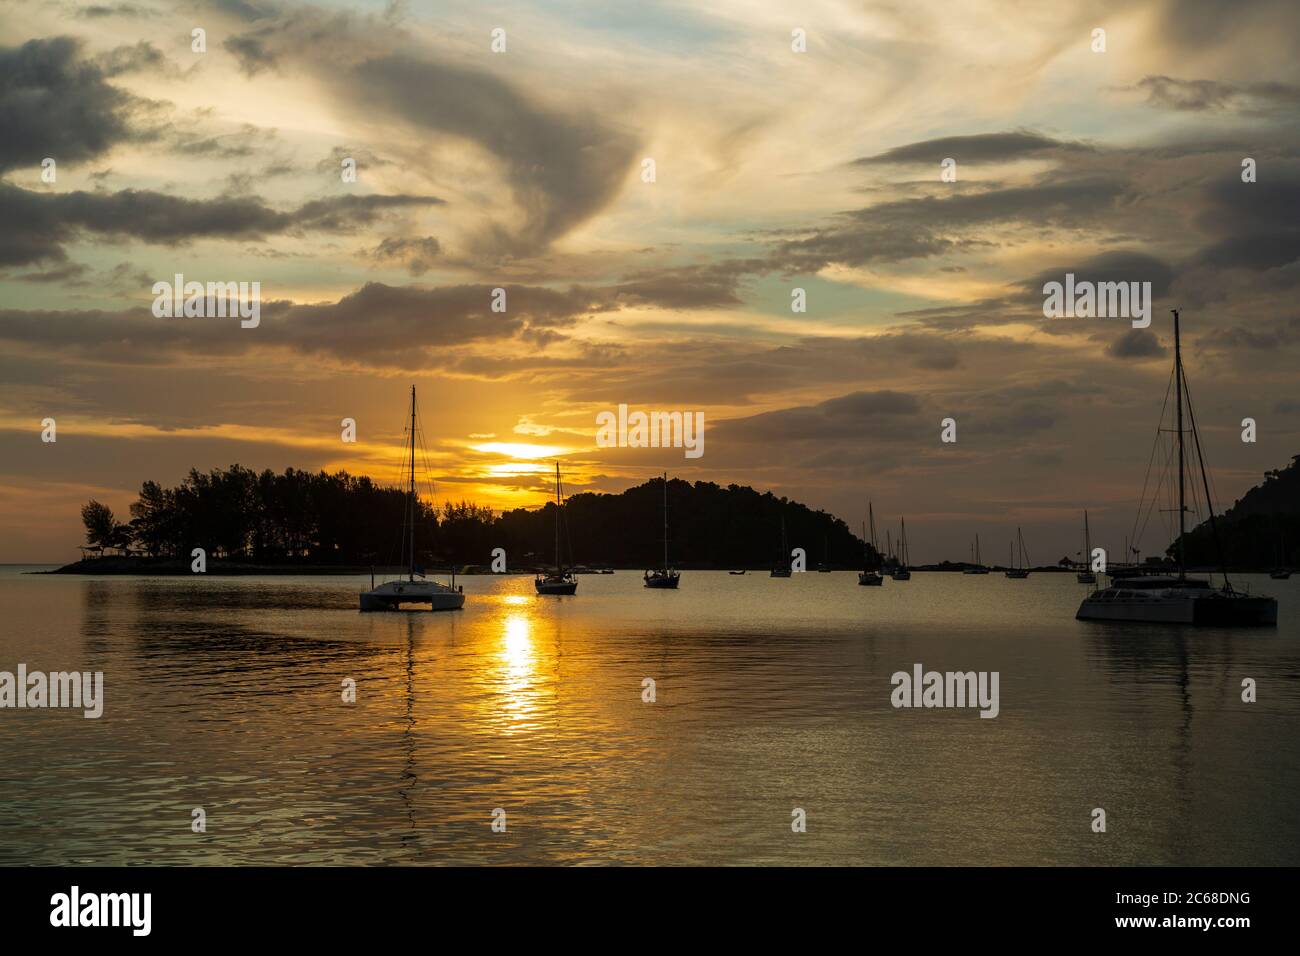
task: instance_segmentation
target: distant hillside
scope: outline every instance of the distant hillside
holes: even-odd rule
[[[1224,561],[1229,568],[1264,569],[1275,565],[1300,566],[1300,455],[1296,455],[1285,469],[1266,472],[1264,483],[1252,488],[1228,510],[1217,517],[1218,531],[1224,554]],[[1208,519],[1186,534],[1186,560],[1189,565],[1200,566],[1217,565],[1219,559]],[[1176,541],[1167,550],[1171,556],[1176,554]]]
[[[681,566],[708,568],[765,568],[778,561],[788,564],[790,548],[804,547],[810,571],[822,562],[855,569],[863,563],[863,542],[836,516],[744,486],[672,480],[668,483],[670,561]],[[621,567],[651,567],[662,561],[663,481],[658,478],[615,495],[583,493],[570,498],[566,506],[566,525],[574,562],[581,564],[609,564]],[[554,504],[539,510],[513,510],[502,515],[493,529],[501,539],[547,562],[554,551]],[[788,546],[781,557],[781,526],[784,517]]]
[[[190,560],[191,549],[202,546],[210,559],[231,564],[318,568],[393,564],[400,560],[406,498],[402,492],[347,473],[257,472],[236,465],[202,474],[194,469],[174,489],[146,480],[124,523],[106,505],[92,500],[81,509],[89,555],[116,555],[163,574],[169,562]],[[677,567],[759,568],[790,561],[790,548],[804,547],[810,571],[822,562],[855,569],[864,563],[864,545],[839,518],[792,501],[742,486],[672,480],[668,484],[670,561]],[[554,562],[556,505],[500,513],[465,502],[438,507],[421,499],[417,512],[414,549],[425,566],[488,565],[494,548],[504,548],[511,568],[525,568]],[[583,493],[568,499],[562,516],[564,564],[654,567],[662,560],[664,483],[656,479],[616,495]],[[788,545],[781,551],[781,528],[784,518]]]

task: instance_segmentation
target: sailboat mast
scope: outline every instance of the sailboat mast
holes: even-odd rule
[[[410,563],[408,580],[413,582],[415,570],[415,519],[416,515],[415,496],[415,453],[416,403],[416,389],[413,383],[411,390],[411,411],[409,464],[410,468],[409,481],[409,495],[408,504],[410,525],[409,530]]]
[[[664,552],[663,568],[666,572],[668,568],[668,527],[667,504],[667,474],[664,472],[663,505],[663,530]]]
[[[1176,417],[1178,460],[1178,521],[1179,527],[1178,550],[1179,577],[1180,581],[1185,579],[1185,546],[1184,542],[1185,524],[1184,450],[1182,396],[1183,398],[1183,371],[1181,361],[1179,310],[1172,310],[1174,322],[1175,352]]]
[[[556,464],[556,509],[555,532],[555,544],[556,564],[557,572],[561,570],[560,557],[560,510],[561,506],[560,483],[560,467],[557,459]]]

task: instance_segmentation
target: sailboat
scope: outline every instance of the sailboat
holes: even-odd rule
[[[1076,582],[1083,584],[1096,584],[1096,575],[1091,569],[1091,547],[1090,534],[1087,509],[1084,514],[1084,532],[1083,569],[1076,574]]]
[[[789,550],[786,535],[785,518],[783,513],[781,519],[781,557],[771,570],[770,576],[776,578],[789,578],[792,574],[792,570],[788,561]]]
[[[963,574],[974,574],[985,575],[989,573],[988,569],[983,566],[980,553],[979,538],[976,534],[973,547],[973,564],[964,569]]]
[[[891,574],[894,581],[905,581],[910,580],[911,575],[909,566],[910,560],[908,553],[905,523],[905,519],[900,518],[900,532],[898,562]]]
[[[1279,546],[1275,551],[1275,558],[1278,558],[1273,569],[1269,573],[1271,579],[1280,580],[1286,580],[1290,578],[1292,571],[1285,567],[1284,561],[1286,556],[1285,543],[1284,536],[1280,536]]]
[[[577,581],[573,572],[564,569],[561,559],[561,514],[563,503],[559,463],[557,460],[555,485],[556,491],[555,540],[555,571],[550,573],[539,573],[535,578],[535,587],[538,595],[572,595],[576,593]]]
[[[644,586],[648,588],[663,589],[677,589],[680,576],[679,572],[669,567],[668,556],[668,509],[667,492],[668,482],[666,472],[663,477],[664,492],[663,503],[663,536],[664,554],[662,568],[655,570],[648,570],[644,572]]]
[[[409,438],[409,480],[402,538],[402,558],[408,569],[407,579],[387,582],[375,587],[372,570],[371,590],[360,593],[359,609],[363,611],[398,610],[402,604],[429,604],[431,610],[451,610],[463,608],[465,600],[463,590],[455,585],[453,572],[450,586],[424,579],[426,574],[416,561],[415,544],[415,522],[418,511],[415,484],[415,443],[417,426],[416,411],[416,390],[413,384],[411,391]],[[405,561],[409,552],[409,562]]]
[[[858,585],[869,586],[882,586],[884,578],[879,570],[865,569],[858,576]],[[872,551],[879,557],[876,538],[876,532],[872,502],[869,503],[870,538],[869,539]],[[868,540],[866,534],[866,530],[864,527],[864,542]]]
[[[828,536],[824,535],[823,548],[823,561],[818,565],[817,570],[820,573],[828,573],[832,570],[829,561],[829,553]]]
[[[1182,362],[1179,310],[1172,310],[1174,331],[1174,366],[1172,376],[1176,394],[1176,429],[1178,492],[1177,576],[1113,575],[1110,586],[1093,592],[1083,600],[1076,615],[1076,619],[1126,623],[1170,623],[1227,626],[1276,626],[1278,604],[1275,598],[1239,592],[1232,587],[1223,569],[1223,587],[1215,590],[1208,579],[1189,578],[1186,573],[1185,549],[1186,527],[1185,435],[1190,432],[1200,469],[1211,528],[1217,548],[1219,540],[1204,459],[1190,396],[1187,401],[1190,429],[1184,430],[1183,415],[1186,378]]]
[[[1025,579],[1030,575],[1029,562],[1020,528],[1017,527],[1017,540],[1019,547],[1019,564],[1016,560],[1016,553],[1013,545],[1011,554],[1011,564],[1005,572],[1006,577],[1012,579]]]

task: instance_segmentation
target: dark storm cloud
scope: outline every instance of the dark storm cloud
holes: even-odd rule
[[[77,8],[75,16],[80,19],[96,20],[113,17],[136,18],[146,18],[156,16],[158,11],[152,8],[128,2],[106,4],[95,4]]]
[[[920,162],[936,165],[946,158],[954,158],[959,165],[1006,161],[1049,151],[1086,149],[1082,145],[1060,141],[1029,131],[1014,131],[945,137],[903,145],[876,155],[855,160],[855,165],[878,165]]]
[[[1205,348],[1226,351],[1256,351],[1280,352],[1300,342],[1300,316],[1284,319],[1272,319],[1250,325],[1238,324],[1223,328],[1207,330],[1198,340],[1197,345]]]
[[[186,132],[179,133],[174,137],[171,149],[180,155],[210,158],[245,158],[253,155],[277,138],[276,130],[260,128],[247,123],[238,131],[204,136]]]
[[[279,5],[268,0],[211,0],[211,5],[220,10],[245,21],[252,22],[273,17],[279,13]]]
[[[1174,277],[1174,269],[1160,258],[1141,252],[1126,250],[1117,250],[1098,255],[1076,262],[1065,262],[1049,268],[1021,283],[1026,299],[1042,304],[1044,283],[1063,282],[1066,274],[1071,272],[1075,277],[1075,283],[1086,281],[1097,283],[1106,282],[1152,282],[1151,291],[1154,298],[1167,295]]]
[[[834,225],[816,230],[809,238],[780,242],[772,259],[787,269],[811,272],[834,263],[852,266],[934,256],[968,246],[989,244],[969,233],[984,227],[1018,225],[1036,228],[1077,227],[1102,220],[1126,194],[1124,182],[1104,175],[1060,181],[1059,175],[1030,185],[960,193],[945,199],[931,196],[893,201],[841,214]]]
[[[1293,162],[1265,162],[1254,183],[1242,182],[1239,171],[1219,176],[1206,185],[1202,197],[1203,208],[1196,223],[1217,240],[1196,255],[1197,264],[1223,268],[1241,268],[1263,271],[1286,265],[1300,259],[1300,221],[1296,218],[1300,205],[1300,164]]]
[[[652,305],[670,309],[686,309],[736,306],[743,303],[739,295],[739,284],[746,275],[767,269],[761,260],[744,260],[729,260],[707,265],[676,267],[642,271],[628,275],[616,286],[615,294],[623,303],[631,305]]]
[[[148,41],[139,41],[135,44],[120,46],[99,55],[93,60],[102,70],[105,76],[110,77],[131,73],[152,71],[159,73],[179,74],[179,68],[170,62],[158,48]]]
[[[635,141],[609,129],[593,117],[560,114],[543,108],[497,75],[397,54],[366,60],[353,69],[341,85],[366,112],[382,112],[427,132],[448,134],[472,141],[496,157],[504,167],[525,220],[517,238],[527,245],[546,245],[603,208],[613,198],[634,159]]]
[[[1300,104],[1300,86],[1274,82],[1234,84],[1209,80],[1182,80],[1162,75],[1146,76],[1135,87],[1147,93],[1147,102],[1152,106],[1180,111],[1199,112],[1216,110],[1237,109],[1250,112],[1259,112],[1275,109],[1295,110]]]
[[[370,252],[370,256],[377,261],[403,265],[414,276],[422,275],[431,269],[441,254],[441,246],[437,239],[432,237],[391,237],[385,239],[374,249]]]
[[[223,47],[236,57],[243,72],[251,78],[264,70],[275,68],[276,64],[273,57],[261,40],[252,35],[240,35],[225,40]]]
[[[1290,39],[1293,44],[1300,35],[1300,7],[1291,0],[1167,0],[1159,33],[1177,46],[1201,52],[1241,43],[1247,56],[1258,49],[1257,31],[1262,30],[1270,37]]]
[[[500,166],[521,215],[516,222],[485,224],[476,241],[479,253],[504,256],[533,253],[590,218],[613,199],[636,159],[637,139],[597,113],[547,106],[536,96],[491,70],[435,59],[412,48],[409,37],[390,18],[333,13],[307,5],[236,4],[226,7],[243,19],[257,19],[254,27],[225,41],[225,46],[249,76],[271,67],[285,73],[297,69],[315,77],[343,109],[369,122],[397,124],[402,134],[432,141],[445,136],[472,142],[494,158]],[[604,103],[605,115],[617,115],[617,103]]]
[[[0,173],[22,166],[38,167],[44,157],[52,157],[59,163],[77,163],[99,156],[116,144],[133,138],[128,120],[137,103],[133,97],[106,82],[106,73],[102,65],[82,59],[80,42],[70,37],[31,40],[19,47],[0,47]]]
[[[561,291],[529,286],[506,286],[508,312],[492,313],[493,286],[469,285],[435,288],[399,287],[370,283],[333,303],[307,304],[263,300],[260,325],[255,329],[241,329],[238,321],[219,318],[156,318],[148,306],[116,311],[95,310],[71,311],[0,310],[0,341],[108,362],[128,364],[164,363],[191,355],[237,355],[269,348],[285,348],[301,354],[326,354],[348,363],[361,362],[400,368],[422,368],[433,361],[445,368],[447,355],[434,351],[477,342],[501,340],[569,326],[581,315],[603,308],[599,295],[577,288]],[[153,301],[150,286],[141,286],[138,295]],[[186,278],[202,282],[208,277],[192,274]]]
[[[918,435],[922,404],[916,396],[898,391],[883,390],[858,392],[830,399],[816,404],[767,412],[745,418],[722,421],[711,427],[715,436],[722,441],[774,444],[795,440],[800,441],[838,440],[862,437],[880,438],[886,436],[901,437]]]
[[[58,283],[63,286],[82,286],[86,285],[85,276],[91,271],[88,266],[78,263],[67,263],[58,267],[44,272],[22,274],[12,277],[17,281],[36,284],[49,284]]]
[[[125,190],[113,193],[39,193],[0,183],[0,220],[8,227],[0,232],[0,266],[24,265],[44,260],[61,261],[66,258],[62,246],[87,233],[111,237],[120,235],[151,243],[171,243],[206,238],[258,239],[303,228],[344,233],[377,220],[387,211],[441,203],[436,197],[422,196],[346,195],[308,202],[288,213],[272,209],[255,197],[226,197],[203,200],[188,199],[146,190]]]
[[[1165,356],[1168,351],[1160,342],[1156,336],[1146,329],[1130,328],[1113,340],[1105,351],[1112,357],[1122,359],[1151,359]]]

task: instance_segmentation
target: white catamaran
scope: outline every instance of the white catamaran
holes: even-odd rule
[[[407,578],[386,582],[376,587],[372,576],[371,589],[360,594],[360,611],[398,610],[402,604],[428,604],[432,610],[453,610],[462,608],[465,602],[463,591],[455,585],[453,571],[451,586],[425,579],[425,572],[416,561],[415,542],[415,524],[418,512],[418,501],[415,485],[415,443],[417,426],[416,411],[416,392],[414,384],[411,389],[411,404],[409,434],[409,466],[407,498],[403,529],[402,552],[403,563],[407,568]]]
[[[1208,579],[1189,578],[1186,573],[1185,550],[1186,528],[1185,434],[1191,434],[1201,474],[1211,529],[1217,546],[1218,532],[1190,395],[1186,397],[1190,428],[1185,431],[1183,422],[1186,382],[1181,356],[1179,310],[1172,310],[1175,342],[1173,380],[1176,397],[1177,495],[1178,501],[1177,576],[1112,573],[1110,586],[1095,591],[1083,600],[1076,615],[1077,619],[1123,623],[1168,623],[1225,626],[1276,626],[1278,604],[1275,598],[1235,591],[1221,566],[1224,584],[1216,590]]]

